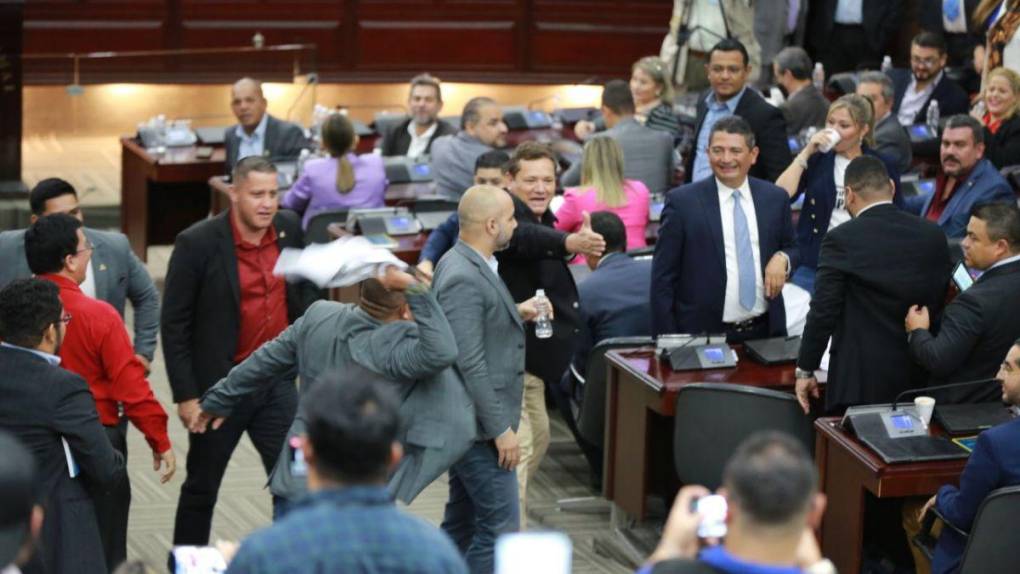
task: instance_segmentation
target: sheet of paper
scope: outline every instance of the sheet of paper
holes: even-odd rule
[[[61,440],[63,447],[70,477],[74,478],[80,474],[80,469],[73,455],[69,444],[65,438],[61,436]]]
[[[396,266],[403,271],[408,265],[396,257],[390,250],[373,244],[362,236],[346,236],[325,244],[312,244],[302,249],[286,248],[282,250],[274,270],[274,274],[285,277],[289,280],[307,279],[321,288],[350,286],[368,278],[377,276],[386,266]]]

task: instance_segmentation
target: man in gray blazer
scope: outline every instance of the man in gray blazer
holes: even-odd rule
[[[895,90],[892,80],[885,73],[873,71],[861,73],[855,93],[869,99],[872,103],[875,111],[874,131],[875,151],[893,161],[901,174],[910,170],[912,159],[912,148],[910,138],[906,130],[891,111],[895,100]]]
[[[358,305],[323,301],[312,304],[301,318],[273,340],[263,345],[203,395],[201,403],[202,414],[190,431],[203,433],[211,421],[215,429],[243,398],[259,389],[267,380],[276,380],[297,368],[301,381],[301,396],[320,384],[342,384],[353,377],[395,385],[401,398],[402,440],[406,454],[390,482],[390,491],[407,504],[459,459],[475,441],[474,405],[451,367],[458,353],[448,321],[428,288],[410,275],[391,266],[379,280],[369,279],[362,284]],[[293,502],[307,491],[306,478],[294,459],[300,451],[298,438],[306,431],[301,406],[270,477],[271,493]]]
[[[134,311],[134,348],[136,355],[148,371],[155,350],[159,323],[159,294],[144,265],[132,251],[126,237],[122,233],[102,231],[86,227],[83,232],[94,248],[82,289],[87,295],[108,302],[124,317],[125,300],[130,300]],[[58,178],[49,178],[41,181],[33,188],[29,196],[32,224],[40,217],[56,213],[66,213],[84,222],[76,191],[68,182]],[[0,288],[14,280],[33,276],[25,257],[24,240],[25,229],[0,232]]]
[[[305,136],[304,130],[296,124],[278,119],[266,113],[267,103],[262,91],[261,82],[250,78],[242,78],[233,85],[231,95],[231,108],[238,121],[238,125],[227,128],[224,135],[224,140],[226,151],[226,173],[232,173],[234,167],[239,160],[252,155],[264,156],[274,162],[296,160],[302,149],[311,148],[312,144]]]
[[[623,149],[625,178],[639,180],[654,194],[664,193],[671,188],[675,169],[675,155],[673,149],[673,138],[666,132],[649,128],[641,124],[634,118],[635,106],[628,84],[622,80],[612,80],[605,85],[602,96],[601,110],[607,129],[601,136],[614,138]],[[565,188],[581,185],[582,159],[577,159],[561,177],[561,183]]]
[[[458,206],[460,224],[459,241],[440,261],[435,270],[433,288],[452,328],[457,346],[456,372],[473,400],[478,426],[476,441],[467,452],[449,471],[450,494],[442,526],[463,553],[472,573],[492,573],[494,542],[499,534],[519,529],[518,487],[515,469],[520,457],[517,429],[520,421],[525,363],[525,342],[524,321],[534,320],[543,304],[534,298],[517,304],[497,273],[498,264],[494,253],[507,247],[516,227],[513,200],[504,190],[491,186],[473,186],[466,191]]]

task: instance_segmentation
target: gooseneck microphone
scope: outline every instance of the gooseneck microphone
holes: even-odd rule
[[[891,410],[895,412],[898,407],[898,403],[906,396],[912,394],[922,394],[931,391],[935,391],[983,385],[993,382],[1001,385],[1001,379],[994,378],[988,378],[970,381],[946,384],[906,390],[898,394],[892,402],[892,406]]]

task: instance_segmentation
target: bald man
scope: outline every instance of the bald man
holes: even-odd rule
[[[268,103],[263,94],[261,82],[250,78],[241,78],[231,88],[231,109],[238,121],[238,125],[227,128],[224,138],[226,150],[226,172],[231,173],[235,165],[239,160],[252,155],[264,156],[275,162],[296,160],[302,149],[313,147],[300,126],[290,122],[279,120],[266,113]]]
[[[524,322],[533,320],[538,314],[534,298],[517,304],[497,273],[498,265],[494,253],[507,247],[517,225],[512,198],[502,189],[485,185],[470,187],[460,200],[458,211],[460,222],[459,240],[440,261],[435,270],[433,289],[453,331],[458,350],[456,369],[474,405],[478,427],[476,440],[467,452],[449,471],[450,497],[446,507],[442,528],[451,536],[465,557],[473,574],[493,572],[493,550],[496,536],[517,530],[520,522],[515,468],[521,455],[517,435],[522,402],[525,361],[525,337]]]

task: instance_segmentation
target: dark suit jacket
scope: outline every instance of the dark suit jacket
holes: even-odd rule
[[[41,553],[34,565],[44,572],[93,574],[107,572],[93,503],[86,488],[107,488],[125,478],[124,457],[113,449],[99,420],[94,400],[85,381],[77,375],[48,363],[43,358],[23,350],[0,346],[0,428],[13,434],[32,454],[37,467],[38,491],[46,512],[41,539]],[[70,477],[61,438],[67,440],[81,473],[75,478]]]
[[[910,337],[910,353],[912,358],[931,374],[930,383],[934,385],[995,377],[1003,358],[1020,335],[1020,324],[1016,319],[1020,314],[1020,262],[1013,262],[987,271],[969,288],[958,296],[946,307],[937,336],[926,330],[915,330]],[[996,400],[1001,394],[998,384],[983,387],[958,395],[954,402],[965,400]]]
[[[954,525],[966,531],[970,530],[979,507],[988,494],[995,489],[1020,484],[1020,420],[1014,420],[994,427],[979,434],[975,447],[960,478],[960,486],[942,486],[937,494],[936,507]],[[956,572],[967,542],[949,528],[943,528],[932,561],[932,574],[946,574]]]
[[[583,376],[586,370],[588,355],[597,343],[608,338],[630,336],[648,336],[652,334],[651,307],[648,297],[651,285],[651,260],[636,260],[622,253],[613,253],[606,256],[592,273],[578,284],[579,299],[582,322],[582,334],[576,350],[573,363],[576,370]]]
[[[773,182],[782,174],[792,161],[787,135],[786,122],[781,111],[767,102],[754,88],[748,86],[735,109],[735,114],[746,120],[754,133],[759,153],[756,163],[749,172],[749,176]],[[703,126],[707,111],[706,97],[710,92],[706,91],[699,95],[697,110],[697,122],[695,132],[695,142]],[[692,177],[695,153],[692,151],[685,164],[688,181]]]
[[[949,33],[945,31],[943,19],[943,0],[921,0],[918,12],[918,22],[923,30],[938,33],[946,38],[950,66],[970,62],[973,57],[973,49],[975,45],[984,43],[983,32],[983,24],[976,27],[972,17],[981,0],[965,0],[961,2],[967,28],[967,33]]]
[[[1003,121],[997,132],[993,135],[986,127],[985,134],[986,149],[985,157],[990,160],[995,167],[999,169],[1009,166],[1020,164],[1020,114],[1016,114]]]
[[[875,146],[874,151],[890,160],[900,174],[904,173],[910,170],[913,152],[909,135],[906,130],[898,121],[896,115],[890,112],[885,118],[876,123],[874,131]]]
[[[407,130],[412,118],[408,118],[407,120],[400,123],[395,126],[383,136],[383,140],[381,148],[383,156],[401,156],[406,155],[411,141],[411,137]],[[430,152],[431,146],[435,139],[444,135],[450,135],[458,133],[458,129],[447,122],[442,120],[437,120],[437,126],[436,130],[430,138],[425,149],[426,154]]]
[[[672,190],[667,197],[653,259],[651,295],[653,334],[674,333],[723,333],[725,329],[722,319],[725,299],[726,274],[721,214],[716,181],[713,177]],[[758,229],[761,273],[776,252],[783,251],[789,257],[792,271],[800,261],[795,243],[788,196],[781,188],[765,181],[749,178]],[[785,310],[782,295],[767,301],[770,334],[777,336],[786,334]]]
[[[827,412],[836,412],[853,405],[889,402],[901,391],[922,386],[926,381],[926,373],[910,359],[903,323],[907,310],[913,305],[927,305],[933,317],[938,317],[942,309],[949,272],[949,253],[945,237],[936,225],[888,204],[872,207],[856,218],[828,232],[823,240],[813,297],[802,338],[798,367],[816,371],[831,335],[832,341],[825,399]]]
[[[496,254],[499,264],[499,274],[515,301],[519,303],[534,296],[537,289],[544,289],[554,309],[553,336],[544,340],[535,337],[533,326],[526,325],[525,367],[527,372],[551,383],[558,382],[570,363],[580,333],[581,321],[578,305],[577,287],[567,266],[567,259],[570,255],[565,249],[565,239],[567,234],[552,227],[556,219],[548,209],[540,220],[534,216],[527,204],[512,194],[518,226],[508,248]]]
[[[233,357],[236,353],[240,326],[240,295],[236,254],[228,210],[212,218],[201,221],[178,234],[169,263],[165,282],[161,329],[168,376],[175,402],[198,398],[210,387],[226,375],[234,365]],[[274,219],[278,247],[303,248],[303,237],[298,216],[291,211],[280,210]],[[318,296],[318,292],[312,284],[303,281],[286,285],[286,296],[289,322],[293,323]]]
[[[868,44],[876,47],[879,52],[883,52],[889,41],[902,22],[905,1],[901,0],[862,0],[862,25]],[[809,44],[818,49],[830,42],[835,24],[835,17],[838,0],[813,0],[810,4],[810,14],[808,28]]]
[[[914,124],[926,124],[928,108],[933,100],[938,102],[939,118],[945,118],[958,114],[968,114],[970,105],[969,98],[965,90],[954,81],[944,74],[942,78],[936,85],[931,95],[914,117]],[[908,69],[894,69],[887,72],[893,82],[895,90],[895,100],[892,110],[892,114],[898,114],[902,101],[912,79],[912,71]]]
[[[791,95],[779,108],[785,118],[788,135],[795,136],[808,127],[822,128],[825,124],[830,102],[814,86],[810,84]]]
[[[278,119],[267,114],[267,122],[264,143],[264,150],[263,155],[273,161],[290,160],[296,160],[300,154],[300,150],[313,147],[311,142],[305,137],[304,130],[296,124]],[[226,166],[227,174],[231,173],[236,163],[240,145],[240,140],[236,134],[236,125],[227,128],[224,137],[226,152]]]
[[[962,239],[966,234],[966,227],[970,218],[970,212],[973,206],[980,203],[999,201],[1008,202],[1015,201],[1015,195],[1010,185],[989,160],[983,158],[973,168],[967,180],[956,188],[938,219],[938,224],[948,238]],[[919,213],[923,216],[928,212],[935,193],[927,196]]]
[[[817,267],[819,251],[824,237],[828,229],[830,220],[837,198],[837,191],[834,178],[835,152],[831,151],[826,153],[816,153],[809,158],[807,168],[802,175],[795,198],[804,193],[805,199],[797,225],[797,244],[800,250],[801,264],[813,269]],[[900,188],[899,173],[891,160],[865,147],[863,152],[881,159],[895,184],[894,203],[902,208],[904,203]]]

